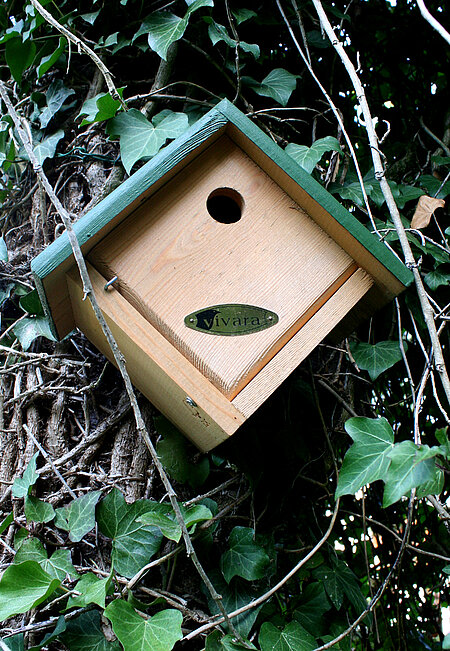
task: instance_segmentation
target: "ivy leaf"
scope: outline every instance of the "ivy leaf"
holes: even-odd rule
[[[171,506],[154,502],[154,508],[136,519],[144,524],[157,527],[165,537],[178,543],[180,541],[182,533],[181,528],[176,519],[175,514]],[[186,510],[180,503],[180,509],[187,528],[189,528],[200,522],[213,518],[211,511],[204,505],[195,505]]]
[[[367,370],[371,379],[375,380],[379,375],[402,359],[402,354],[398,341],[382,341],[373,345],[365,343],[361,343],[351,342],[350,349],[356,363],[360,369]],[[404,346],[406,351],[407,346],[405,341]]]
[[[431,448],[427,445],[418,446],[411,441],[405,441],[396,444],[387,454],[391,461],[385,480],[385,488],[383,498],[383,507],[387,507],[395,503],[404,495],[408,494],[412,489],[428,482],[434,482],[436,469],[435,458],[440,451],[438,447]]]
[[[155,12],[148,17],[141,26],[133,38],[133,41],[144,33],[148,34],[148,43],[151,49],[157,53],[162,59],[166,60],[169,47],[183,36],[188,24],[190,15],[195,11],[203,7],[211,7],[214,5],[213,0],[195,0],[190,3],[184,18],[180,18],[169,12],[163,11],[159,11]]]
[[[416,229],[424,228],[428,226],[434,213],[437,208],[443,208],[445,205],[445,201],[441,198],[437,198],[425,195],[421,195],[419,199],[416,209],[411,222],[411,228]]]
[[[141,651],[147,649],[154,651],[171,651],[178,640],[182,640],[183,635],[181,629],[183,616],[178,610],[166,609],[147,619],[142,618],[133,608],[130,604],[120,599],[116,599],[105,609],[104,614],[111,622],[115,634],[121,643],[125,651]]]
[[[64,616],[59,616],[58,620],[54,629],[50,633],[46,634],[41,643],[33,647],[29,647],[28,651],[38,651],[44,647],[46,647],[51,642],[57,639],[61,633],[63,633],[66,629],[66,624]]]
[[[217,23],[211,19],[204,19],[209,23],[208,34],[213,45],[215,45],[219,42],[224,41],[228,47],[236,48],[237,41],[230,37],[226,28],[222,25]],[[258,59],[260,55],[260,47],[256,44],[250,44],[243,41],[239,41],[239,47],[245,52],[251,53],[255,59]]]
[[[158,550],[163,536],[157,528],[145,525],[138,521],[139,517],[152,509],[152,503],[148,500],[140,500],[128,505],[119,489],[114,488],[97,507],[97,520],[100,531],[106,536],[113,540],[112,549],[112,561],[116,570],[125,577],[130,578],[136,574],[150,559]]]
[[[60,109],[68,97],[76,93],[73,89],[66,88],[61,80],[58,79],[52,82],[46,94],[46,100],[47,106],[39,116],[39,119],[42,129],[46,128],[49,122]]]
[[[373,419],[362,417],[355,417],[346,421],[345,426],[346,431],[350,435],[354,442],[346,454],[340,472],[336,493],[336,497],[348,494],[354,494],[365,485],[381,479],[385,479],[388,468],[391,461],[388,454],[392,449],[394,444],[394,435],[391,427],[385,418]]]
[[[27,313],[31,315],[44,316],[44,311],[36,288],[30,292],[20,297],[19,304],[22,309]]]
[[[257,648],[250,642],[247,639],[243,640],[247,646],[244,646],[236,640],[235,636],[231,634],[224,635],[220,630],[216,630],[207,637],[205,645],[205,651],[245,651],[249,649],[253,649],[257,651]]]
[[[220,571],[214,570],[209,573],[209,577],[218,593],[222,595],[222,603],[227,613],[230,613],[246,605],[261,595],[264,590],[253,587],[248,583],[238,578],[236,578],[228,585]],[[245,638],[249,633],[253,626],[262,607],[262,604],[239,615],[232,620],[235,627],[241,636]],[[213,615],[220,614],[217,604],[212,600],[210,594],[202,585],[202,589],[206,597],[210,610]]]
[[[331,609],[331,605],[324,588],[323,581],[309,584],[302,592],[301,598],[301,602],[294,613],[294,619],[300,623],[304,628],[314,635],[321,635],[323,631],[324,614]]]
[[[321,159],[325,152],[336,151],[341,152],[341,148],[338,140],[330,135],[314,142],[311,147],[289,143],[285,150],[286,152],[309,173],[313,171],[316,165]]]
[[[265,551],[254,541],[254,533],[253,529],[244,527],[235,527],[230,534],[229,543],[230,549],[221,556],[221,570],[228,584],[234,576],[240,576],[245,579],[250,581],[262,578],[265,574],[266,569],[269,562],[269,558]]]
[[[68,505],[64,507],[56,509],[56,516],[55,525],[60,528],[69,532],[69,537],[72,542],[79,542],[95,525],[95,507],[101,495],[101,491],[94,491],[85,494],[80,497],[75,499]]]
[[[33,152],[36,157],[39,164],[42,165],[44,161],[48,158],[53,158],[55,154],[56,148],[59,142],[64,136],[64,130],[58,130],[58,131],[44,139],[38,144],[34,147]]]
[[[331,184],[328,188],[331,194],[338,194],[342,199],[350,201],[356,205],[361,206],[365,206],[364,198],[361,187],[360,183],[356,181],[342,185],[335,183]],[[372,187],[365,186],[367,192],[371,193]]]
[[[42,569],[38,562],[32,561],[26,561],[22,563],[10,565],[5,571],[0,581],[0,621],[5,620],[17,614],[23,613],[35,607],[41,603],[54,592],[61,582],[57,579],[53,578]]]
[[[108,123],[108,132],[113,136],[120,138],[120,147],[122,162],[128,174],[129,174],[133,166],[138,160],[156,155],[167,139],[175,138],[183,133],[188,126],[188,117],[183,113],[175,113],[171,111],[165,111],[163,119],[158,121],[158,114],[150,123],[141,112],[131,108],[128,112],[120,114]]]
[[[7,41],[5,49],[5,53],[6,61],[9,67],[14,80],[19,84],[21,83],[23,73],[32,63],[36,53],[36,47],[33,41],[29,40],[22,42],[22,38],[14,38]]]
[[[36,471],[36,462],[39,452],[36,452],[31,458],[21,478],[15,478],[12,488],[12,496],[18,498],[26,497],[29,493],[31,488],[36,482],[40,475]]]
[[[47,553],[42,544],[37,538],[29,538],[24,540],[17,552],[14,561],[15,564],[31,560],[39,563],[43,570],[48,573],[51,577],[59,579],[62,583],[68,576],[74,579],[79,577],[72,563],[70,550],[66,548],[55,550],[51,557],[47,559]]]
[[[97,610],[93,610],[88,612],[83,613],[79,616],[67,622],[66,631],[59,637],[70,651],[121,651],[122,647],[117,640],[111,642],[107,640],[103,632],[101,624],[101,613]]]
[[[37,68],[37,78],[40,79],[58,60],[65,50],[67,45],[67,41],[64,37],[60,37],[58,45],[56,49],[49,55],[42,58],[38,67]]]
[[[21,633],[5,638],[0,638],[5,645],[7,650],[8,649],[11,651],[25,651],[24,642],[24,637],[22,633]]]
[[[113,99],[110,93],[99,93],[94,97],[85,101],[77,117],[85,116],[79,126],[82,126],[111,119],[116,115],[121,106],[120,101]],[[122,96],[124,88],[118,89],[118,93]]]
[[[424,276],[424,281],[432,290],[436,290],[439,286],[448,286],[450,283],[450,273],[440,272],[439,268],[435,270],[428,273]]]
[[[258,641],[262,651],[272,651],[276,649],[278,651],[313,651],[317,646],[315,638],[296,621],[292,621],[281,630],[277,629],[271,622],[264,622],[260,630]]]
[[[257,13],[254,11],[249,9],[243,8],[238,8],[234,10],[232,10],[232,13],[236,20],[237,25],[239,25],[244,22],[250,19],[250,18],[257,17]]]
[[[107,577],[102,579],[98,577],[92,572],[88,572],[81,577],[74,589],[81,594],[73,597],[70,597],[67,603],[67,609],[74,607],[84,607],[91,603],[95,603],[103,609],[105,608],[105,601],[112,582],[112,573]]]
[[[31,495],[30,495],[25,497],[24,509],[27,522],[45,523],[51,521],[55,516],[55,510],[51,504]]]
[[[181,483],[188,482],[194,490],[201,486],[206,480],[210,471],[209,461],[207,457],[203,457],[198,463],[193,463],[190,459],[190,446],[186,439],[167,419],[162,416],[158,416],[155,420],[155,426],[158,432],[163,438],[157,443],[157,453],[165,469],[172,478]]]
[[[259,95],[270,97],[283,106],[286,106],[292,93],[296,87],[298,75],[294,75],[283,68],[276,68],[269,73],[262,81],[260,85],[252,85],[253,90]]]
[[[442,648],[443,650],[447,650],[450,649],[450,633],[446,635],[442,643]]]

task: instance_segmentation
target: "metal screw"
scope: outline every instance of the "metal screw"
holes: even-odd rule
[[[190,323],[194,323],[195,319],[194,321],[194,318],[191,318],[189,319]]]
[[[192,407],[197,407],[197,405],[193,399],[188,396],[185,399],[186,404],[187,404]]]
[[[112,279],[107,282],[104,286],[104,290],[107,291],[108,291],[111,286],[118,280],[118,276],[114,276]]]
[[[268,316],[267,319],[269,321],[273,320],[273,317],[272,316]]]

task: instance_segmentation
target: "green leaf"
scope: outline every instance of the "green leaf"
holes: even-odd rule
[[[99,10],[92,12],[81,14],[80,17],[81,18],[88,23],[92,25],[93,25],[101,10],[99,8]]]
[[[20,297],[19,304],[22,309],[27,313],[31,315],[40,316],[44,316],[44,311],[36,288],[30,292]]]
[[[254,533],[253,529],[244,527],[235,527],[232,531],[229,538],[229,550],[222,555],[221,560],[221,570],[228,584],[234,576],[240,576],[245,579],[250,581],[259,579],[264,577],[269,560],[269,558],[265,551],[254,541]]]
[[[442,648],[443,650],[447,650],[450,649],[450,634],[447,634],[444,639],[442,644]]]
[[[40,475],[36,471],[36,462],[39,452],[36,452],[31,458],[21,478],[15,478],[12,488],[12,496],[18,498],[26,497],[29,493],[31,488],[36,482]]]
[[[8,261],[8,252],[6,244],[4,238],[2,237],[4,236],[0,237],[0,261]]]
[[[412,489],[428,482],[434,482],[436,479],[435,475],[436,471],[435,458],[440,451],[437,447],[430,448],[427,444],[419,446],[410,441],[405,441],[396,444],[387,454],[391,461],[385,480],[385,488],[383,498],[383,507],[387,507],[395,503],[404,495],[408,494]]]
[[[277,628],[272,624],[268,622],[263,623],[260,630],[258,641],[262,651],[313,651],[317,646],[315,638],[296,621],[292,621],[281,630]]]
[[[120,147],[122,162],[128,174],[139,159],[152,157],[157,154],[167,139],[176,138],[188,128],[188,117],[183,113],[175,113],[168,111],[163,112],[163,119],[158,119],[159,113],[150,123],[140,111],[131,108],[128,112],[120,114],[108,123],[108,132],[113,136],[120,137]]]
[[[57,341],[51,331],[48,319],[47,317],[27,317],[17,322],[12,331],[20,342],[23,350],[26,352],[37,338],[42,336],[51,341]]]
[[[197,463],[193,463],[190,459],[190,449],[192,449],[184,436],[166,419],[162,415],[155,419],[155,426],[158,432],[163,438],[157,443],[157,453],[165,469],[172,478],[177,481],[183,483],[188,482],[195,490],[205,482],[209,474],[210,468],[208,458],[204,457]]]
[[[350,349],[356,363],[360,369],[367,370],[371,379],[375,380],[379,375],[402,359],[402,354],[398,341],[382,341],[373,345],[365,343],[361,343],[351,342]],[[407,347],[405,342],[404,346],[406,351]]]
[[[101,495],[101,491],[94,491],[85,494],[80,497],[75,499],[68,505],[64,507],[56,509],[56,516],[55,525],[60,528],[69,531],[69,537],[72,542],[78,542],[90,531],[95,527],[95,507]]]
[[[32,522],[45,523],[51,521],[56,514],[52,505],[36,497],[30,495],[25,497],[24,509],[27,522]]]
[[[450,565],[448,565],[444,567],[442,571],[447,574],[450,575]]]
[[[74,589],[81,594],[69,598],[67,605],[67,609],[74,607],[84,607],[91,603],[95,603],[103,609],[105,608],[105,601],[112,582],[112,574],[105,578],[99,578],[93,572],[88,572],[81,577]]]
[[[341,152],[341,148],[338,140],[332,136],[328,136],[318,140],[310,147],[299,145],[292,143],[288,144],[285,150],[286,152],[310,174],[325,153],[331,151],[336,151]]]
[[[208,34],[213,45],[215,45],[219,42],[224,41],[228,47],[236,48],[237,41],[230,37],[226,28],[222,25],[217,23],[211,19],[206,19],[209,23]],[[260,55],[260,47],[256,44],[250,44],[243,41],[239,41],[239,46],[243,51],[251,53],[255,59],[258,59]],[[256,81],[256,85],[258,85]]]
[[[106,536],[113,539],[112,552],[112,561],[116,570],[125,577],[130,578],[136,574],[150,559],[158,551],[163,537],[158,529],[138,522],[138,518],[145,513],[152,510],[152,503],[148,500],[140,500],[128,505],[120,491],[114,488],[97,507],[97,520],[100,531]]]
[[[222,603],[227,613],[230,613],[250,603],[264,592],[263,588],[258,589],[242,579],[236,578],[228,585],[220,571],[214,570],[209,573],[209,577],[218,593],[222,595]],[[253,626],[262,607],[262,604],[233,618],[233,624],[241,636],[245,638],[249,633]],[[212,614],[219,614],[219,610],[217,605],[212,599],[205,587],[202,587]]]
[[[342,185],[335,183],[329,185],[328,189],[331,194],[338,194],[342,199],[350,201],[356,205],[361,206],[365,206],[364,198],[359,180]],[[366,187],[366,192],[370,192],[372,188]]]
[[[348,494],[354,494],[365,485],[385,478],[390,462],[388,454],[393,448],[394,437],[392,429],[388,422],[385,418],[373,419],[362,417],[355,417],[346,421],[345,426],[346,431],[350,435],[354,442],[346,454],[340,472],[336,493],[336,497]]]
[[[15,564],[21,563],[27,561],[36,561],[51,577],[56,578],[62,582],[68,576],[74,579],[79,577],[71,561],[71,554],[69,549],[59,549],[55,550],[51,557],[47,559],[47,553],[39,539],[31,537],[24,540],[18,550],[14,559]]]
[[[180,525],[177,523],[175,514],[171,506],[154,502],[154,508],[138,518],[138,522],[142,522],[143,524],[157,527],[166,538],[179,542],[181,538],[182,533]],[[179,503],[180,509],[187,528],[193,527],[198,523],[206,520],[210,520],[213,516],[210,510],[205,505],[195,505],[186,509]]]
[[[122,647],[118,641],[109,642],[102,631],[100,611],[95,610],[83,613],[78,617],[67,622],[66,630],[60,637],[66,647],[72,651],[121,651]]]
[[[21,633],[5,638],[1,638],[2,641],[10,651],[24,651],[25,647],[24,646],[24,637],[22,633]]]
[[[438,269],[430,272],[425,275],[424,278],[425,283],[433,290],[435,290],[441,286],[448,286],[450,283],[450,273],[445,273],[440,272],[438,267]]]
[[[42,569],[38,562],[32,561],[26,561],[22,563],[10,565],[5,571],[0,581],[0,621],[5,620],[17,614],[23,613],[35,607],[41,603],[54,592],[61,582],[57,579],[53,578]]]
[[[67,45],[67,41],[64,37],[60,37],[58,45],[56,49],[49,55],[42,58],[38,67],[37,68],[37,78],[40,79],[58,60],[65,50]]]
[[[283,68],[277,68],[273,70],[264,78],[259,86],[252,86],[253,89],[258,95],[270,97],[283,106],[286,106],[292,93],[296,87],[298,75],[294,75]]]
[[[12,510],[0,523],[0,535],[8,528],[13,521],[14,519],[14,514]]]
[[[172,609],[166,609],[147,619],[142,618],[132,607],[129,603],[120,599],[116,599],[105,609],[104,614],[111,622],[115,634],[121,643],[125,651],[142,651],[146,649],[153,651],[171,651],[177,641],[181,640],[183,636],[181,629],[183,617],[179,611]]]
[[[232,10],[232,12],[234,17],[235,17],[237,25],[239,25],[244,22],[250,19],[250,18],[257,17],[257,13],[254,11],[249,9],[243,8],[238,8],[234,10]]]
[[[55,154],[56,148],[59,142],[64,136],[64,130],[58,130],[58,131],[44,139],[40,143],[34,147],[33,151],[36,157],[39,164],[42,165],[44,161],[48,158],[53,158]]]
[[[148,43],[151,49],[157,53],[162,59],[166,60],[168,48],[183,36],[188,24],[190,14],[202,7],[213,7],[213,0],[195,0],[189,6],[184,18],[180,18],[166,11],[161,11],[155,12],[148,17],[141,26],[133,38],[134,40],[143,34],[148,34]]]
[[[44,647],[47,647],[48,644],[58,638],[58,636],[66,630],[66,624],[64,616],[60,616],[54,629],[50,633],[46,634],[41,643],[35,646],[29,648],[28,651],[38,651]]]
[[[321,635],[323,631],[324,614],[331,609],[331,605],[324,588],[323,582],[315,582],[308,585],[302,592],[300,604],[294,613],[294,618],[307,630],[314,635]]]
[[[101,93],[90,99],[85,101],[77,117],[85,116],[80,126],[99,122],[113,118],[121,107],[120,101],[113,99],[110,93]],[[120,88],[118,91],[121,97],[122,96],[124,88]]]
[[[46,128],[51,119],[52,119],[61,108],[68,97],[75,94],[75,90],[66,88],[61,80],[59,79],[53,81],[47,91],[46,96],[46,100],[47,106],[39,116],[39,119],[42,129]]]
[[[14,38],[7,41],[5,49],[5,53],[6,61],[9,67],[14,80],[19,84],[21,83],[23,73],[32,63],[36,53],[36,47],[33,41],[29,40],[22,42],[22,38]]]
[[[246,646],[242,645],[240,642],[236,641],[235,636],[231,634],[224,635],[220,630],[216,630],[207,637],[205,645],[205,651],[245,651],[248,649],[257,649],[253,644],[246,639],[244,641]]]

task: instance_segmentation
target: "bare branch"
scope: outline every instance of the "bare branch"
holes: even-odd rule
[[[440,23],[431,15],[426,6],[423,0],[417,0],[417,4],[422,15],[425,20],[446,40],[449,45],[450,43],[450,35]]]

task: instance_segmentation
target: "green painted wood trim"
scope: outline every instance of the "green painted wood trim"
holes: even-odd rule
[[[103,228],[129,205],[187,156],[191,152],[211,137],[215,133],[226,125],[228,121],[221,112],[212,109],[193,125],[182,135],[166,147],[75,223],[73,227],[81,246]],[[72,256],[72,250],[66,233],[64,233],[32,261],[31,266],[37,284],[42,294],[43,290],[42,280],[51,273],[63,262]]]
[[[405,286],[411,284],[413,276],[410,270],[392,253],[388,247],[379,240],[348,211],[317,181],[277,145],[257,126],[229,101],[225,99],[216,105],[215,109],[220,112],[268,156],[287,174],[297,183],[365,248]]]

